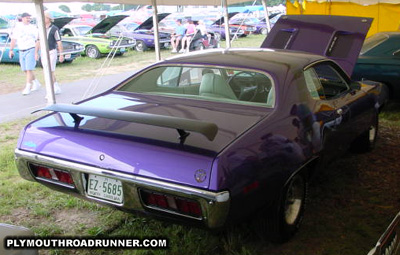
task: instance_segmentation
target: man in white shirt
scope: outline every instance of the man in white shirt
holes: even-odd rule
[[[38,38],[38,31],[36,27],[30,23],[31,15],[27,13],[23,13],[21,17],[23,23],[17,24],[11,36],[11,42],[9,54],[10,59],[14,57],[14,48],[17,42],[18,43],[19,53],[19,60],[22,71],[24,71],[26,75],[26,85],[22,93],[23,95],[27,95],[31,92],[39,89],[40,85],[39,81],[35,77],[33,70],[34,70],[36,66],[35,53],[35,48],[36,42]]]

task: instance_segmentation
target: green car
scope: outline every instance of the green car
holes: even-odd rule
[[[104,19],[99,23],[93,27],[86,25],[68,25],[61,29],[61,35],[69,41],[80,43],[84,45],[85,49],[82,53],[82,55],[85,55],[91,58],[98,58],[102,56],[110,53],[111,51],[116,50],[116,55],[121,55],[125,53],[128,49],[132,48],[136,45],[136,41],[132,38],[113,36],[105,35],[108,31],[127,16],[123,15],[118,15],[116,16],[112,16]]]

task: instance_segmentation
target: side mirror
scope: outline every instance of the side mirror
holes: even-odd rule
[[[350,88],[353,90],[360,90],[361,88],[361,84],[358,82],[353,82],[350,84]]]

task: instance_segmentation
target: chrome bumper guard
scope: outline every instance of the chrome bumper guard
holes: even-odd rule
[[[123,210],[145,212],[161,216],[175,215],[192,221],[201,221],[207,228],[217,228],[223,226],[226,220],[229,211],[230,199],[230,195],[228,191],[216,192],[212,192],[204,190],[138,176],[126,174],[68,161],[54,158],[16,149],[15,154],[16,164],[20,175],[25,179],[31,181],[38,181],[47,186],[62,192],[67,193],[92,201],[102,204],[109,205]],[[197,201],[201,207],[203,216],[199,218],[168,210],[157,209],[145,206],[142,202],[140,196],[140,189],[144,189],[189,199]],[[121,204],[89,196],[87,193],[87,174],[93,174],[116,179],[122,182],[124,198]],[[72,187],[41,178],[36,178],[32,173],[28,163],[36,164],[48,167],[59,169],[70,173],[74,182],[75,187]],[[156,209],[158,213],[154,213]]]

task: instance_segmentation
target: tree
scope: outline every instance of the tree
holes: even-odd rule
[[[88,12],[92,11],[92,6],[90,4],[86,4],[82,6],[81,9]]]
[[[71,11],[69,7],[65,5],[60,5],[58,8],[63,11],[67,13],[71,13]]]

